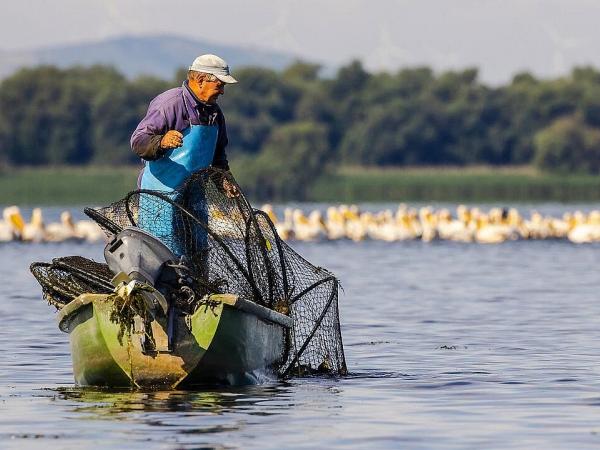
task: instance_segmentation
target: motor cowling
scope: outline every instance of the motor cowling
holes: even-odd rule
[[[138,228],[127,227],[117,234],[106,246],[104,252],[105,259],[110,269],[116,274],[125,273],[130,279],[146,283],[152,286],[156,287],[166,263],[175,263],[177,259],[170,249],[158,239],[149,233]]]

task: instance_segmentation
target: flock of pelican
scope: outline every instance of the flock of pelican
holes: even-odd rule
[[[40,208],[33,208],[30,221],[25,220],[20,210],[17,206],[10,206],[3,210],[2,220],[0,220],[0,242],[18,241],[38,243],[47,242],[80,241],[96,242],[104,240],[106,235],[95,222],[88,220],[74,221],[70,211],[63,211],[60,216],[60,221],[51,223],[45,224]]]
[[[454,215],[447,208],[435,210],[431,207],[411,208],[401,203],[395,212],[389,209],[377,212],[362,211],[355,205],[330,206],[324,215],[318,209],[306,214],[301,209],[285,208],[282,220],[276,214],[272,206],[266,203],[261,209],[268,214],[283,240],[315,241],[347,239],[354,241],[371,240],[393,241],[420,240],[424,241],[443,240],[494,244],[511,240],[528,239],[566,239],[575,243],[588,243],[600,241],[600,211],[566,213],[560,218],[546,216],[534,211],[526,219],[515,208],[507,209],[493,208],[486,212],[478,208],[469,208],[463,205],[458,206]],[[17,241],[40,243],[45,242],[79,241],[96,242],[104,240],[105,235],[98,225],[90,220],[74,221],[70,211],[62,211],[59,222],[45,224],[40,208],[33,208],[30,220],[26,221],[17,206],[11,206],[4,209],[0,227],[0,242]],[[222,214],[211,210],[211,218],[217,221]]]
[[[442,240],[495,244],[511,240],[528,239],[566,239],[575,243],[588,243],[600,241],[600,211],[595,210],[587,214],[580,211],[564,214],[559,218],[546,216],[534,211],[528,218],[524,217],[514,208],[507,209],[493,208],[486,212],[478,208],[469,208],[463,205],[458,206],[454,215],[447,209],[434,210],[432,207],[410,208],[401,203],[395,212],[389,209],[375,213],[367,211],[363,212],[355,205],[329,206],[324,217],[320,211],[315,210],[306,215],[299,209],[285,209],[282,221],[275,213],[271,205],[267,204],[261,208],[269,215],[283,240],[294,239],[304,241],[348,239],[358,241],[369,239],[386,241],[421,240],[425,241]]]

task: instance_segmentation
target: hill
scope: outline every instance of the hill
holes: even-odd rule
[[[8,76],[19,68],[44,64],[49,64],[64,68],[69,66],[101,64],[112,65],[127,76],[152,75],[165,79],[171,79],[177,69],[188,66],[195,57],[203,53],[213,53],[224,57],[235,71],[236,67],[254,65],[276,69],[282,69],[295,59],[294,55],[280,53],[248,47],[224,45],[202,40],[198,40],[172,35],[149,35],[147,36],[123,36],[100,41],[19,51],[0,51],[0,79]]]

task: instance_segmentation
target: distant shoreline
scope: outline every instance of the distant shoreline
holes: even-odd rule
[[[600,176],[577,174],[561,175],[541,173],[531,166],[475,166],[457,167],[446,167],[361,168],[357,167],[346,167],[341,169],[334,175],[315,184],[310,193],[311,200],[326,202],[427,201],[472,202],[490,202],[499,201],[516,203],[531,202],[560,202],[571,203],[596,201],[600,200]]]
[[[6,205],[10,204],[34,206],[54,206],[75,205],[102,206],[122,198],[128,192],[136,188],[137,178],[140,166],[128,166],[116,168],[92,166],[76,167],[61,166],[57,167],[23,168],[5,168],[0,175],[0,204]]]
[[[316,181],[309,191],[309,201],[338,203],[343,202],[406,202],[415,201],[488,202],[499,201],[516,203],[531,202],[581,202],[600,201],[600,177],[591,175],[560,175],[540,173],[528,166],[507,166],[501,167],[471,166],[467,167],[417,167],[385,168],[343,167],[331,175]],[[66,205],[104,205],[122,198],[128,192],[136,188],[139,166],[128,166],[116,168],[92,166],[79,167],[7,168],[0,175],[0,204],[34,205],[39,206]],[[234,174],[242,169],[233,166]]]

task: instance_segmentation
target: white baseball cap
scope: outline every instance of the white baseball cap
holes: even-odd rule
[[[206,54],[197,57],[189,68],[189,70],[212,74],[225,83],[231,84],[239,82],[235,78],[230,75],[229,67],[225,60],[213,54]]]

